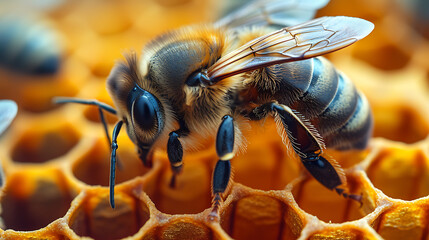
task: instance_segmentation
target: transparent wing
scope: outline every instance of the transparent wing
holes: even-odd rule
[[[282,27],[291,26],[307,21],[314,18],[315,12],[326,5],[330,0],[253,0],[228,14],[217,22],[215,26],[233,28],[248,26],[256,26],[277,25]]]
[[[10,124],[15,117],[17,113],[17,106],[15,102],[10,100],[0,100],[0,136],[3,132]]]
[[[358,18],[346,17],[326,17],[315,19],[305,23],[296,26],[284,28],[253,40],[245,44],[237,49],[222,57],[213,65],[207,71],[207,75],[213,83],[229,76],[272,65],[310,58],[331,52],[345,47],[361,39],[366,36],[373,30],[374,26],[371,22]]]

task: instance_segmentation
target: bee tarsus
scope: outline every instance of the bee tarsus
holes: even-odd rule
[[[210,221],[214,221],[219,220],[219,210],[220,204],[222,200],[222,199],[219,193],[215,193],[212,202],[212,208],[209,214],[208,218]]]

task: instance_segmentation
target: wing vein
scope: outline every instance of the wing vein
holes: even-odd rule
[[[245,44],[222,57],[207,70],[207,75],[211,80],[214,83],[230,76],[268,66],[292,61],[296,61],[318,56],[343,48],[353,43],[369,34],[373,28],[373,24],[365,20],[356,18],[339,16],[341,17],[326,17],[320,18],[292,27],[286,27],[255,39]]]

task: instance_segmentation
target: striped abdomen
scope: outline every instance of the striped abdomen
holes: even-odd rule
[[[343,74],[336,71],[332,64],[324,58],[319,57],[303,61],[287,63],[274,66],[267,69],[268,75],[277,82],[275,90],[271,96],[280,103],[284,104],[301,113],[316,127],[323,138],[327,147],[332,148],[344,149],[351,148],[363,148],[366,146],[371,134],[372,128],[372,114],[367,100],[363,94],[357,91],[353,83]]]

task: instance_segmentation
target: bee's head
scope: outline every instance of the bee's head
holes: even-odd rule
[[[170,105],[167,100],[162,98],[160,93],[163,92],[151,81],[149,81],[142,76],[137,66],[137,58],[135,54],[126,55],[126,61],[118,63],[111,72],[107,82],[107,87],[117,109],[118,116],[125,124],[128,135],[138,148],[141,160],[145,160],[145,157],[156,143],[161,143],[163,138],[167,134],[162,134],[172,128],[173,116]]]

